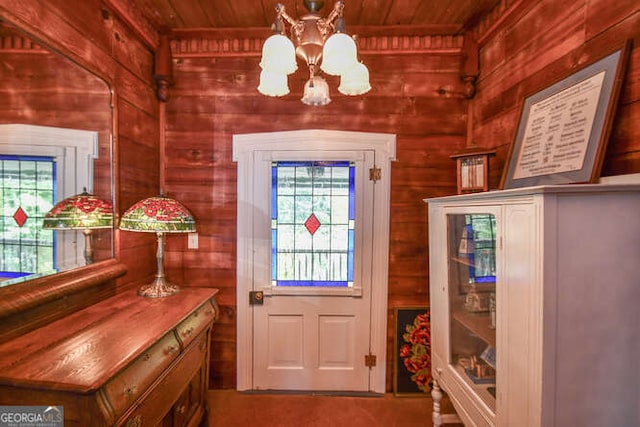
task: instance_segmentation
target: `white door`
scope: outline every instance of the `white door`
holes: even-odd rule
[[[365,391],[384,394],[386,382],[388,257],[391,160],[395,159],[395,136],[390,134],[321,130],[320,129],[233,135],[233,157],[238,166],[237,191],[237,390]],[[292,215],[293,194],[288,194],[289,200],[283,200],[283,210],[273,210],[272,193],[285,194],[297,185],[278,187],[278,179],[290,180],[291,171],[283,170],[284,176],[274,175],[274,161],[285,169],[292,165],[285,162],[322,162],[300,166],[324,174],[344,174],[336,183],[337,193],[320,194],[332,187],[325,176],[313,185],[302,182],[295,191],[312,192],[316,183],[319,191],[298,203]],[[343,166],[346,161],[353,176],[354,197],[347,202],[340,193],[350,186],[351,178],[345,179]],[[251,292],[259,292],[261,305],[250,305]],[[336,217],[326,203],[334,196],[337,204]],[[370,168],[380,172],[370,181]]]
[[[253,385],[256,390],[370,391],[369,367],[364,364],[370,348],[371,284],[372,245],[370,239],[373,221],[373,181],[369,179],[369,170],[374,167],[374,151],[317,151],[309,158],[310,153],[297,151],[264,151],[254,157],[254,200],[266,205],[270,215],[254,217],[254,229],[268,229],[270,238],[259,240],[255,254],[253,290],[260,293],[253,308]]]

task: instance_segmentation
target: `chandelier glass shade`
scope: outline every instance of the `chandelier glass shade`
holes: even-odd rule
[[[342,94],[353,96],[364,94],[370,90],[369,73],[365,65],[358,61],[357,47],[353,38],[345,33],[345,25],[342,16],[344,5],[342,0],[336,1],[333,9],[325,19],[318,15],[324,1],[305,0],[304,4],[309,13],[298,20],[291,18],[285,11],[284,5],[278,3],[276,7],[277,17],[272,27],[275,33],[265,41],[262,51],[260,82],[257,91],[268,96],[283,96],[289,93],[287,76],[297,71],[297,58],[305,62],[309,71],[309,79],[304,86],[303,103],[316,106],[326,105],[331,101],[327,82],[319,73],[341,77],[341,82],[339,90]],[[289,38],[284,23],[289,25]]]
[[[270,72],[285,75],[295,72],[298,68],[295,56],[295,48],[291,40],[281,34],[273,34],[264,43],[262,51],[262,59],[260,65],[261,68]]]
[[[338,88],[339,92],[345,95],[356,95],[368,92],[371,88],[369,81],[369,73],[367,67],[361,63],[357,63],[342,74],[340,85]]]
[[[324,45],[321,66],[321,70],[330,75],[336,75],[340,76],[358,63],[357,58],[357,48],[355,42],[352,37],[344,33],[335,33],[328,38]]]
[[[317,75],[307,81],[304,88],[304,93],[301,99],[302,102],[308,105],[315,106],[321,106],[326,105],[331,102],[329,94],[329,86],[325,79]]]
[[[258,91],[263,94],[268,96],[277,97],[287,95],[290,91],[286,74],[270,71],[262,69],[260,76],[260,83],[258,87]]]

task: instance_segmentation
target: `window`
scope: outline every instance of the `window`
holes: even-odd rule
[[[41,229],[42,220],[47,211],[53,206],[55,198],[56,169],[54,159],[50,157],[6,155],[0,155],[0,169],[1,231],[0,240],[2,247],[0,254],[0,278],[12,278],[51,271],[55,267],[53,231]]]
[[[277,161],[272,163],[272,286],[309,286],[352,287],[354,278],[355,189],[355,163],[347,161]]]

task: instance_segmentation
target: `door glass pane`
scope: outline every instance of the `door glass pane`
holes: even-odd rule
[[[280,161],[272,163],[272,286],[308,286],[353,287],[355,215],[355,163],[347,161]]]
[[[0,224],[2,228],[0,236],[0,280],[18,277],[51,271],[54,267],[54,235],[52,230],[44,230],[41,226],[44,216],[53,206],[55,198],[55,163],[52,157],[0,155]]]
[[[496,225],[495,216],[491,214],[454,214],[447,216],[448,236],[450,323],[451,337],[449,359],[461,376],[486,404],[495,411],[496,379],[496,305],[495,301],[496,269]]]

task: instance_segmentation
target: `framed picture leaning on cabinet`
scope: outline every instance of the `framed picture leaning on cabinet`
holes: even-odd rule
[[[578,71],[525,98],[515,138],[509,153],[502,178],[501,188],[506,189],[552,184],[562,184],[595,182],[599,177],[605,150],[609,137],[626,65],[630,42],[604,57],[583,67]]]

